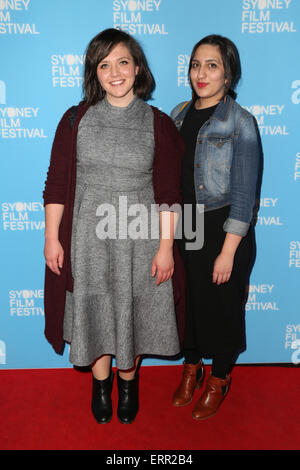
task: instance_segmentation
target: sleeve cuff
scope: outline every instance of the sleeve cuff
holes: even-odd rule
[[[158,212],[166,211],[167,212],[173,212],[180,213],[182,212],[182,208],[181,203],[177,202],[167,203],[163,202],[165,203],[156,203],[156,207]]]
[[[223,226],[224,231],[227,232],[232,233],[236,235],[244,237],[247,233],[249,229],[250,224],[245,222],[239,221],[235,219],[227,218]]]

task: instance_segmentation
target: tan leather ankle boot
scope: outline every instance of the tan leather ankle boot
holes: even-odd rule
[[[225,379],[221,379],[210,375],[207,381],[206,387],[202,395],[196,404],[192,414],[193,418],[198,420],[202,420],[210,417],[214,415],[225,398],[228,392],[231,379],[229,375]]]
[[[189,364],[183,363],[183,374],[181,382],[174,394],[172,402],[173,406],[184,406],[189,404],[192,400],[193,395],[195,388],[200,389],[203,384],[205,372],[203,364],[201,359],[198,364]]]

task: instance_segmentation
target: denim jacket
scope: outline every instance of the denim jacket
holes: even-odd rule
[[[194,169],[194,181],[197,204],[203,204],[206,211],[217,209],[230,204],[230,213],[223,227],[224,231],[244,237],[247,233],[250,225],[253,221],[257,195],[257,189],[261,158],[261,147],[260,138],[255,119],[251,114],[234,101],[229,95],[219,103],[210,119],[203,124],[198,133],[195,152]],[[177,105],[170,114],[178,130],[180,130],[184,119],[192,103],[190,100],[185,106],[184,102]]]

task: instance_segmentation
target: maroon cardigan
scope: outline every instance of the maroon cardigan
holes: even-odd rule
[[[54,203],[64,205],[64,210],[59,229],[59,239],[64,251],[64,261],[60,276],[55,274],[46,265],[45,276],[45,290],[44,297],[45,319],[45,336],[58,354],[63,354],[65,344],[63,337],[63,323],[66,294],[66,290],[73,292],[73,281],[70,255],[72,223],[76,181],[76,151],[78,124],[89,107],[82,101],[78,107],[75,121],[72,129],[70,123],[70,116],[71,108],[66,111],[57,128],[52,148],[50,164],[43,194],[44,205]],[[154,195],[156,204],[168,204],[181,203],[181,163],[184,150],[184,144],[173,122],[166,114],[161,112],[157,108],[152,107],[154,114],[155,148],[153,167],[153,181]],[[174,261],[175,265],[173,279],[173,289],[179,337],[182,344],[185,319],[185,274],[182,260],[179,253],[178,246],[175,240],[174,247]]]

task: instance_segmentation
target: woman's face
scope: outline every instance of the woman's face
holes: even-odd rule
[[[97,76],[100,84],[106,93],[107,100],[113,105],[123,107],[127,106],[133,98],[134,94],[133,87],[139,68],[135,65],[134,60],[128,49],[123,43],[118,43],[112,50],[97,66]]]
[[[205,108],[216,105],[223,97],[225,89],[225,73],[221,54],[218,47],[207,44],[199,46],[192,61],[190,72],[190,79],[194,90],[198,97],[198,107]]]

